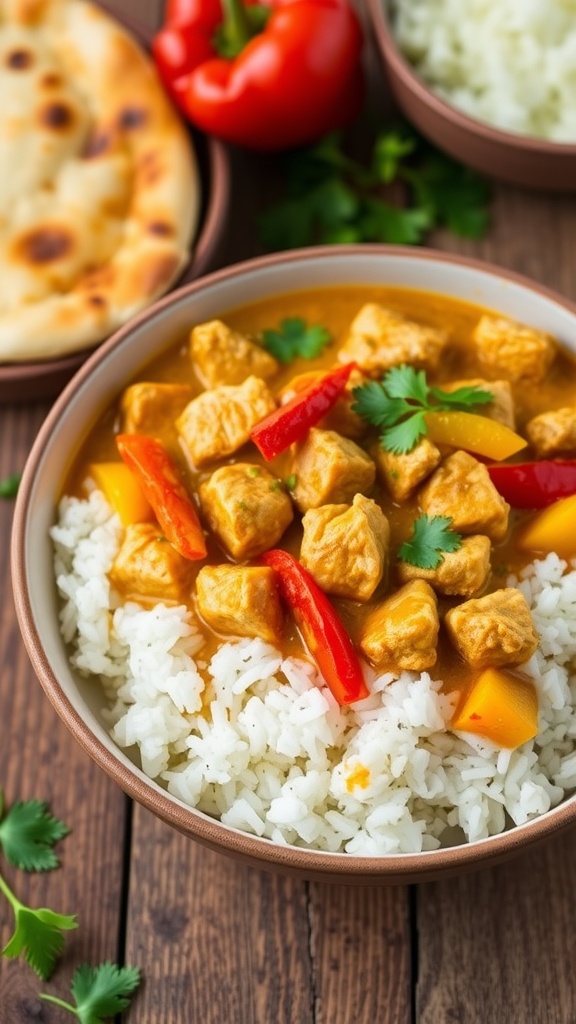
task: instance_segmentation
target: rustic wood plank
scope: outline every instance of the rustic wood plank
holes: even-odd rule
[[[68,823],[74,833],[61,844],[62,869],[48,874],[30,875],[6,868],[3,860],[0,868],[21,899],[33,906],[47,906],[64,913],[78,913],[79,929],[68,936],[63,957],[51,983],[41,983],[23,961],[0,960],[0,1024],[14,1024],[37,1019],[49,1024],[61,1020],[61,1011],[38,1002],[37,993],[42,990],[66,996],[73,969],[81,962],[118,958],[126,802],[124,796],[84,754],[65,729],[47,701],[31,667],[20,638],[11,595],[9,568],[9,541],[13,502],[0,501],[0,660],[3,669],[0,679],[0,786],[9,802],[33,797],[50,802],[53,812]],[[0,413],[0,479],[21,469],[27,452],[47,409],[43,405],[29,410],[4,408]],[[11,913],[2,897],[0,904],[0,949],[8,941],[12,925]]]
[[[548,1021],[557,1024],[572,1024],[576,1019],[576,985],[572,938],[576,907],[573,836],[567,835],[499,868],[446,882],[427,885],[418,890],[419,966],[416,1024],[523,1024]]]
[[[302,882],[252,869],[203,848],[170,829],[137,805],[134,812],[134,839],[130,882],[126,961],[145,966],[145,983],[139,998],[138,1020],[165,1024],[180,1024],[184,1021],[201,1021],[205,1024],[310,1024],[315,1020],[310,981],[310,959],[306,886]]]
[[[411,949],[409,893],[406,887],[356,889],[311,883],[310,916],[313,988],[316,998],[316,1014],[314,1020],[323,1024],[409,1024],[411,1020]]]
[[[119,15],[122,15],[127,18],[146,29],[154,31],[159,27],[165,5],[164,0],[106,0],[106,6],[117,11]]]

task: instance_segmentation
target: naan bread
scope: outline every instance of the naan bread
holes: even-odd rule
[[[86,0],[0,0],[0,363],[60,356],[98,342],[167,290],[186,265],[199,211],[199,184],[197,168],[188,137],[164,93],[149,58],[114,20]]]

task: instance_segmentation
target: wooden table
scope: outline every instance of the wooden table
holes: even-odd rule
[[[57,1023],[65,1015],[35,998],[41,989],[66,997],[70,976],[78,962],[109,959],[141,966],[145,979],[128,1019],[143,1024],[464,1024],[576,1024],[576,880],[575,835],[570,833],[499,868],[420,887],[353,889],[292,880],[246,868],[195,845],[128,800],[75,744],[43,695],[24,650],[15,619],[9,575],[9,542],[13,503],[0,501],[0,785],[10,801],[34,797],[49,801],[54,812],[69,823],[74,833],[62,845],[63,869],[41,877],[5,870],[23,900],[79,915],[80,928],[69,936],[54,980],[43,986],[23,963],[0,960],[0,1024]],[[480,243],[463,243],[443,234],[433,240],[439,247],[486,258],[524,273],[576,300],[576,199],[532,194],[509,187],[496,189],[491,233]],[[226,263],[254,253],[252,221],[271,163],[237,156],[234,179],[235,194]],[[0,408],[0,478],[20,470],[49,404]],[[155,25],[161,0],[118,0],[118,8]],[[0,943],[8,939],[11,916],[0,902]]]

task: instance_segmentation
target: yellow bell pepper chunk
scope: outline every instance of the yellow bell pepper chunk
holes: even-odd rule
[[[548,553],[553,551],[563,558],[570,558],[576,555],[576,494],[572,496],[559,500],[535,515],[518,539],[518,546],[525,550]]]
[[[457,709],[451,725],[454,730],[474,733],[484,737],[501,747],[513,749],[537,735],[538,730],[538,700],[535,688],[530,681],[504,669],[488,668],[481,672]]]
[[[496,460],[504,460],[527,446],[527,441],[502,423],[485,416],[459,411],[427,413],[425,418],[430,440],[439,444],[445,444]]]
[[[154,520],[154,514],[135,476],[125,464],[120,462],[92,463],[89,469],[89,475],[104,494],[108,502],[118,514],[124,526]]]

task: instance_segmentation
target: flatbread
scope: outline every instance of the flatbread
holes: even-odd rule
[[[99,342],[168,289],[189,261],[191,240],[198,221],[200,196],[198,170],[188,135],[164,93],[151,61],[121,26],[87,0],[0,0],[0,362],[34,360],[67,354]]]

